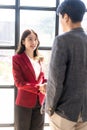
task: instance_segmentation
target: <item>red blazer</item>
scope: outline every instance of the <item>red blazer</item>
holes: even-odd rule
[[[13,74],[14,82],[16,86],[18,91],[17,90],[16,105],[18,105],[26,107],[31,108],[35,106],[37,101],[37,98],[39,98],[39,101],[41,105],[42,105],[44,101],[45,95],[40,92],[38,87],[38,83],[39,84],[46,82],[46,79],[44,77],[44,73],[42,72],[42,68],[40,74],[38,78],[38,80],[36,80],[35,72],[31,63],[29,59],[26,55],[27,54],[23,53],[21,54],[17,54],[12,57],[12,70]]]

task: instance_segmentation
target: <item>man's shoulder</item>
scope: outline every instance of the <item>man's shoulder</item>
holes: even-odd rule
[[[67,42],[70,38],[71,36],[72,38],[72,34],[69,32],[67,32],[60,35],[57,35],[55,38],[54,42],[57,43],[55,42],[62,43],[66,43],[66,40]]]
[[[56,36],[55,39],[63,39],[68,37],[73,34],[71,32],[67,32]]]

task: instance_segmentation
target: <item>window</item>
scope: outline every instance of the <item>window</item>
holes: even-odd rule
[[[83,18],[82,25],[82,26],[87,34],[87,12],[86,12]]]
[[[15,4],[15,0],[7,0],[9,1],[5,0],[1,0],[0,3],[0,5],[14,5]]]
[[[14,50],[7,50],[3,49],[1,50],[0,51],[0,85],[8,85],[7,88],[9,85],[13,85],[14,84],[12,74],[12,69],[11,65],[12,67],[11,61],[13,53],[14,55]]]
[[[0,46],[9,46],[14,45],[15,39],[15,11],[10,9],[0,9]]]
[[[55,12],[53,11],[32,11],[26,10],[28,11],[24,10],[21,10],[20,13],[20,34],[26,29],[30,28],[35,30],[38,34],[40,42],[40,46],[45,47],[51,47],[53,42],[53,40],[55,36],[55,19],[54,21],[55,17]]]
[[[14,121],[14,90],[12,89],[8,90],[10,89],[0,89],[0,104],[2,104],[0,107],[0,123],[5,123],[3,124],[7,123],[5,124],[10,123],[11,124],[12,123],[13,125]]]
[[[37,0],[39,1],[33,0],[21,0],[20,3],[20,5],[25,6],[33,6],[46,7],[55,7],[56,5],[56,0],[51,0],[51,2],[48,1],[50,0]]]

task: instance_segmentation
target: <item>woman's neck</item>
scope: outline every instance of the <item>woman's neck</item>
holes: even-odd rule
[[[26,51],[25,50],[25,54],[29,57],[33,59],[34,58],[33,53],[34,52]]]

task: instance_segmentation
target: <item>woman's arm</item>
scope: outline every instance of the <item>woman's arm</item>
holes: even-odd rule
[[[26,91],[32,92],[33,93],[37,93],[38,91],[38,85],[34,83],[29,83],[24,80],[24,76],[22,71],[21,68],[19,61],[18,63],[18,59],[14,58],[16,57],[13,57],[12,62],[12,69],[14,81],[15,84],[18,89],[22,89]]]

